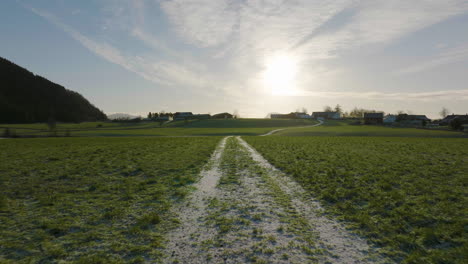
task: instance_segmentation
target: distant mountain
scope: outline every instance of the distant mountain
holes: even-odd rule
[[[5,59],[0,57],[0,123],[17,123],[46,122],[51,119],[61,122],[72,122],[95,121],[106,120],[107,118],[104,113],[93,105],[79,93],[69,90],[38,75],[35,75],[27,70]]]
[[[107,115],[108,119],[112,120],[119,119],[133,119],[139,117],[137,116],[136,116],[124,113],[116,113],[112,114]]]

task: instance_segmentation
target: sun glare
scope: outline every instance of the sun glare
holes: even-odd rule
[[[270,91],[274,95],[284,95],[293,94],[295,89],[296,76],[297,72],[297,62],[295,58],[291,56],[284,54],[280,54],[272,57],[266,61],[266,68],[263,74],[263,82],[266,89]]]

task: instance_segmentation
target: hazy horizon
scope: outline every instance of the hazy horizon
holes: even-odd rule
[[[263,117],[272,112],[289,112],[305,107],[309,112],[322,110],[325,105],[334,106],[339,103],[347,111],[355,107],[379,110],[391,113],[401,110],[437,118],[442,107],[447,107],[451,113],[464,114],[468,112],[468,1],[321,1],[305,0],[285,1],[275,0],[267,1],[255,0],[235,1],[221,0],[123,1],[99,0],[82,2],[57,0],[47,1],[18,0],[0,2],[0,38],[1,56],[35,73],[80,93],[107,114],[124,113],[144,116],[149,112],[162,111],[191,111],[196,113],[239,112],[241,117]]]

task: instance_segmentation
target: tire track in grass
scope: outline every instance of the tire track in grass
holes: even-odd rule
[[[321,256],[321,251],[314,243],[316,236],[310,229],[305,227],[296,213],[285,201],[274,199],[269,183],[265,178],[265,173],[250,157],[246,149],[240,145],[238,139],[232,138],[228,141],[221,165],[223,175],[218,187],[220,191],[218,196],[212,200],[208,212],[206,224],[217,228],[217,234],[210,240],[201,242],[206,246],[206,263],[317,263],[317,256]]]
[[[207,171],[203,171],[201,181],[195,186],[199,188],[191,197],[190,201],[185,202],[177,211],[181,225],[167,236],[169,240],[165,251],[166,255],[165,263],[317,263],[317,257],[323,251],[315,245],[316,236],[310,228],[305,226],[303,220],[291,207],[285,200],[271,198],[275,190],[270,188],[265,172],[251,159],[247,150],[241,146],[237,138],[227,138],[221,143],[212,160],[213,164],[208,174],[216,174],[211,181],[206,180]]]
[[[319,202],[310,197],[301,186],[273,166],[245,141],[239,137],[237,137],[243,147],[248,150],[252,158],[258,165],[267,170],[270,185],[276,186],[290,198],[292,204],[296,211],[301,213],[308,221],[311,226],[313,226],[318,235],[323,247],[329,252],[326,262],[329,263],[391,263],[391,261],[383,258],[376,253],[376,249],[369,246],[366,240],[348,231],[342,224],[323,215],[323,210]]]
[[[201,173],[201,180],[194,186],[198,189],[182,204],[172,211],[179,216],[180,225],[167,235],[168,241],[166,246],[164,263],[384,263],[380,257],[373,254],[366,241],[350,233],[340,224],[322,215],[322,210],[319,203],[307,197],[306,193],[299,185],[277,170],[240,137],[227,137],[220,142],[209,163]]]
[[[167,242],[165,247],[164,254],[167,258],[162,262],[166,263],[199,263],[186,260],[195,260],[200,253],[201,248],[195,247],[192,243],[191,238],[198,235],[198,239],[209,239],[212,235],[213,231],[208,229],[201,224],[200,220],[206,215],[206,211],[209,199],[217,195],[216,186],[221,175],[219,168],[221,157],[224,151],[226,140],[230,137],[224,137],[221,141],[212,155],[210,160],[200,174],[200,181],[193,185],[197,190],[182,204],[174,208],[173,213],[178,216],[179,226],[166,235]],[[184,261],[179,262],[179,259]]]
[[[295,127],[290,127],[284,128],[273,130],[267,133],[260,135],[258,136],[268,136],[278,132],[281,131],[288,129],[303,128],[314,127],[319,126],[323,124],[323,122],[322,120],[318,120],[319,123],[317,124],[307,126]]]

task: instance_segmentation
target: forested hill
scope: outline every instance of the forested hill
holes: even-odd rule
[[[40,76],[36,75],[21,67],[5,59],[0,57],[0,123],[15,123],[46,122],[51,119],[61,122],[77,122],[103,120],[107,119],[106,115],[100,110],[93,105],[79,93],[69,90]]]

